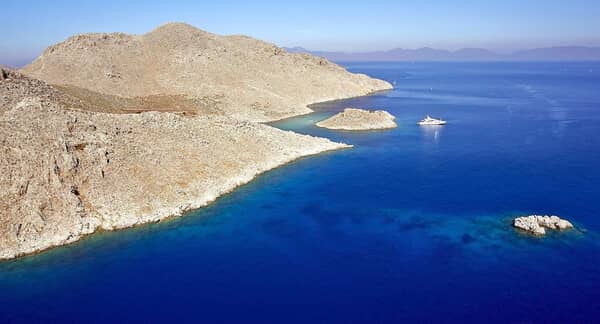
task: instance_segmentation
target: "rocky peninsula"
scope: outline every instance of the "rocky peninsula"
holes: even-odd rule
[[[304,54],[290,54],[273,45],[243,36],[217,36],[184,24],[175,23],[163,26],[146,35],[106,34],[90,34],[76,36],[49,48],[36,61],[19,72],[2,70],[0,83],[0,259],[8,259],[75,241],[98,230],[112,230],[160,220],[205,205],[266,171],[304,156],[350,146],[328,140],[281,130],[258,123],[310,112],[307,105],[315,102],[357,96],[391,88],[390,83],[351,73],[324,59]]]
[[[541,236],[546,234],[546,229],[555,230],[564,230],[568,229],[573,228],[572,223],[557,216],[548,216],[532,215],[530,216],[518,217],[514,219],[513,224],[514,227],[532,234]]]
[[[395,117],[386,111],[382,110],[371,111],[357,108],[345,108],[343,111],[325,120],[316,123],[317,126],[330,129],[339,130],[375,130],[388,129],[397,127],[395,121]]]

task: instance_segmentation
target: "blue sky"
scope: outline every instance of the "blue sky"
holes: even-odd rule
[[[133,0],[75,1],[63,0],[53,1],[1,0],[0,11],[4,13],[0,25],[0,63],[17,64],[30,60],[40,54],[43,49],[74,34],[89,32],[120,32],[142,34],[166,22],[183,21],[217,34],[245,34],[285,46],[302,46],[310,49],[356,51],[388,49],[397,47],[414,48],[427,46],[437,48],[454,49],[464,47],[482,47],[503,52],[527,48],[558,45],[600,45],[600,0],[508,0],[470,1],[466,0],[392,1],[312,1],[145,1]]]

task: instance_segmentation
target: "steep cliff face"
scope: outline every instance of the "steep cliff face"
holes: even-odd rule
[[[310,112],[306,105],[317,102],[364,95],[374,91],[390,89],[389,83],[362,75],[350,73],[325,59],[306,54],[291,54],[274,45],[244,36],[218,36],[181,23],[170,23],[142,36],[117,33],[109,34],[87,34],[72,37],[62,43],[50,47],[34,62],[23,69],[25,73],[53,84],[83,88],[104,94],[126,97],[143,97],[157,95],[180,95],[199,100],[209,101],[212,109],[201,110],[202,113],[219,113],[245,120],[268,121]]]
[[[110,114],[69,110],[67,105],[87,105],[38,80],[33,80],[17,74],[0,81],[0,112],[0,259],[9,258],[78,240],[82,236],[100,228],[110,230],[159,220],[169,216],[178,215],[188,209],[201,207],[234,188],[253,179],[256,175],[300,157],[347,146],[324,139],[283,131],[261,124],[240,121],[224,116],[206,116],[186,117],[170,113],[148,112],[137,114]]]

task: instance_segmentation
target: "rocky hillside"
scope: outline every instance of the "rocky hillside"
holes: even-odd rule
[[[23,99],[34,97],[40,98],[48,102],[53,102],[72,109],[87,110],[94,110],[90,103],[69,95],[42,81],[26,77],[20,73],[8,69],[0,68],[0,114],[13,107]]]
[[[342,68],[323,59],[304,54],[289,54],[273,45],[242,36],[217,36],[184,24],[168,24],[142,36],[119,34],[90,34],[73,37],[62,43],[49,47],[40,58],[24,69],[25,74],[0,68],[0,259],[6,259],[75,241],[99,229],[111,230],[160,220],[206,204],[259,174],[300,157],[349,146],[324,139],[284,131],[256,122],[272,120],[308,112],[306,105],[320,101],[357,96],[391,87],[387,82],[349,73]]]
[[[347,146],[324,139],[279,130],[269,126],[216,115],[186,117],[171,113],[147,112],[136,114],[113,114],[71,110],[71,105],[82,109],[95,109],[43,81],[31,79],[17,73],[0,70],[0,196],[0,259],[10,258],[74,241],[99,229],[115,229],[159,220],[208,203],[217,197],[252,179],[258,174],[300,157]]]
[[[52,84],[76,88],[69,93],[79,96],[81,88],[102,94],[128,98],[155,96],[177,96],[163,101],[146,110],[154,110],[158,107],[173,111],[181,110],[206,114],[222,114],[244,120],[259,121],[268,121],[309,112],[307,105],[312,103],[363,95],[379,90],[390,89],[391,85],[387,82],[370,78],[364,75],[352,74],[325,59],[306,54],[291,54],[274,45],[244,36],[218,36],[181,23],[170,23],[142,36],[118,33],[106,34],[88,34],[71,37],[66,41],[48,48],[37,60],[22,70],[27,74]],[[180,104],[182,98],[189,102]]]

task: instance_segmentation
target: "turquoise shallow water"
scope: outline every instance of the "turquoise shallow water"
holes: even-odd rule
[[[354,148],[306,158],[270,172],[206,208],[177,219],[123,231],[97,234],[70,246],[58,248],[39,255],[0,264],[0,322],[65,321],[118,321],[327,322],[404,321],[447,322],[595,322],[599,316],[600,284],[599,206],[600,160],[600,63],[352,63],[347,68],[396,82],[396,90],[367,97],[316,105],[314,114],[277,122],[275,126],[355,144]],[[399,128],[381,132],[337,132],[314,127],[314,123],[348,106],[386,109],[398,117]],[[517,232],[509,226],[513,216],[531,213],[553,213],[571,219],[579,229],[539,239]],[[427,113],[448,119],[449,125],[439,128],[421,128],[414,124]]]

